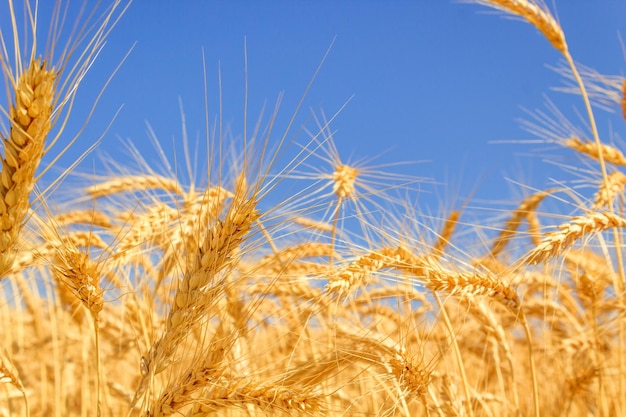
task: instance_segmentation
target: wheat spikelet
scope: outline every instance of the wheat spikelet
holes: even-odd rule
[[[326,292],[334,292],[345,293],[356,287],[368,284],[372,274],[382,269],[397,266],[398,261],[396,258],[396,250],[392,248],[384,248],[372,252],[359,258],[337,273],[330,276],[326,288]]]
[[[565,145],[573,150],[586,155],[594,159],[599,161],[600,154],[596,143],[583,141],[577,137],[573,137],[566,140]],[[604,161],[620,166],[626,166],[626,158],[621,151],[611,146],[605,144],[601,144],[600,147]]]
[[[452,296],[470,297],[481,296],[485,296],[494,299],[498,301],[508,308],[516,315],[520,307],[520,302],[516,292],[511,288],[492,274],[479,272],[455,272],[446,270],[438,266],[433,266],[426,269],[426,275],[421,278],[429,289],[436,291],[442,291]]]
[[[221,187],[211,187],[195,197],[188,197],[186,202],[167,234],[160,234],[160,238],[157,242],[165,251],[163,262],[164,265],[171,265],[177,262],[180,264],[186,262],[181,260],[181,254],[194,253],[195,248],[200,247],[206,233],[205,228],[198,228],[198,225],[211,224],[218,216],[224,207],[227,199],[234,197],[231,192]],[[163,273],[166,274],[170,271],[168,268],[164,266]]]
[[[314,394],[296,387],[286,387],[269,384],[265,385],[243,379],[216,375],[213,369],[208,368],[191,371],[181,384],[176,384],[155,402],[153,409],[148,415],[154,417],[163,417],[175,414],[185,406],[194,404],[188,414],[195,416],[205,416],[212,415],[221,410],[236,407],[250,410],[249,406],[256,406],[263,410],[276,412],[281,411],[289,413],[308,414],[319,412],[322,408],[321,396]],[[202,395],[198,397],[193,395],[203,388]]]
[[[606,181],[602,181],[599,190],[595,197],[594,205],[592,206],[593,210],[599,210],[603,208],[607,208],[611,206],[616,198],[623,193],[625,184],[626,186],[626,175],[619,171],[615,171],[608,176]]]
[[[571,244],[587,235],[604,231],[613,228],[620,227],[626,227],[626,220],[619,216],[608,212],[598,212],[572,218],[570,222],[562,224],[558,228],[559,230],[546,234],[540,245],[531,250],[525,260],[527,263],[536,264],[558,255],[564,250],[568,248]]]
[[[2,169],[0,180],[0,277],[6,275],[11,269],[15,255],[14,247],[23,225],[24,219],[30,206],[29,197],[34,185],[36,171],[44,152],[44,142],[51,128],[51,119],[54,97],[56,71],[48,69],[46,61],[32,60],[27,70],[22,73],[14,86],[15,92],[15,102],[10,108],[10,138],[2,138],[3,146]]]
[[[519,227],[523,219],[534,213],[538,206],[548,195],[552,193],[552,190],[546,190],[534,194],[524,199],[513,213],[507,222],[504,228],[500,233],[493,245],[490,253],[492,258],[497,257],[506,246]]]
[[[196,327],[198,320],[224,296],[227,283],[225,278],[217,279],[220,272],[233,264],[236,259],[236,252],[253,225],[261,216],[256,207],[256,198],[247,196],[248,190],[243,173],[237,180],[234,196],[224,220],[218,219],[205,236],[178,285],[168,314],[164,333],[151,348],[146,363],[147,372],[143,377],[135,397],[135,402],[144,394],[152,375],[162,372],[169,364],[169,359],[185,336]],[[213,346],[214,354],[222,357],[226,352],[226,346],[230,339],[224,337],[217,342],[225,346]],[[217,363],[221,359],[213,358]]]
[[[112,227],[110,216],[104,213],[90,210],[84,210],[80,211],[72,211],[70,212],[57,214],[54,219],[58,226],[65,226],[69,225],[82,224],[108,229]]]
[[[449,216],[441,230],[438,240],[432,248],[432,253],[435,255],[442,254],[445,248],[449,243],[449,241],[456,227],[458,220],[460,216],[460,211],[452,211]]]
[[[308,242],[280,249],[275,254],[264,257],[253,266],[254,271],[259,271],[264,270],[285,273],[288,269],[292,275],[295,271],[292,265],[313,265],[313,263],[296,263],[296,261],[306,258],[319,258],[332,257],[337,260],[338,255],[335,251],[332,245],[325,243]]]
[[[408,392],[419,397],[423,401],[425,401],[425,397],[430,381],[430,373],[424,367],[423,361],[409,356],[402,351],[397,357],[390,359],[389,364],[394,375],[400,383],[403,388]]]
[[[24,391],[24,387],[22,383],[18,373],[12,362],[9,358],[4,349],[0,349],[0,383],[10,383],[18,389],[23,393]]]
[[[356,190],[355,185],[356,180],[359,173],[358,169],[344,164],[339,164],[336,168],[333,175],[333,192],[341,199],[354,196]]]
[[[149,189],[156,189],[165,191],[177,195],[184,195],[182,187],[176,179],[171,179],[166,177],[154,175],[139,175],[135,176],[132,175],[128,176],[117,177],[105,182],[103,182],[87,188],[86,192],[94,197],[102,197],[125,192],[143,192]]]
[[[397,342],[394,338],[386,334],[374,332],[371,328],[360,331],[339,324],[336,335],[341,338],[345,345],[339,349],[353,356],[353,360],[367,361],[384,365],[385,371],[394,376],[406,396],[417,396],[421,401],[425,400],[424,396],[428,389],[430,382],[431,371],[426,368],[423,358],[420,354],[413,354],[402,344]]]
[[[476,0],[477,3],[492,7],[523,18],[541,32],[552,45],[556,49],[563,54],[567,54],[567,47],[565,37],[561,27],[552,15],[549,9],[540,0]]]
[[[580,299],[588,306],[590,300],[592,305],[604,292],[607,286],[612,283],[615,284],[619,278],[610,265],[610,260],[591,251],[573,249],[568,251],[563,255],[564,259],[572,269],[571,273],[576,286],[576,296]],[[578,271],[580,268],[583,272]]]
[[[308,229],[318,230],[323,232],[327,232],[329,233],[333,231],[332,225],[327,223],[323,222],[316,221],[312,219],[300,216],[293,219],[293,222],[298,225],[302,226]]]
[[[99,281],[100,273],[98,265],[92,261],[88,254],[83,252],[68,244],[68,245],[58,248],[57,254],[53,268],[54,274],[58,282],[65,286],[95,316],[102,310],[104,304],[103,297],[103,291],[99,286]]]
[[[212,229],[208,233],[196,258],[196,264],[192,270],[191,274],[186,275],[179,283],[178,290],[168,320],[168,327],[177,327],[185,322],[183,318],[186,309],[194,304],[197,291],[210,283],[217,273],[228,265],[234,252],[239,246],[249,231],[252,225],[260,216],[255,207],[256,203],[254,199],[246,199],[239,189],[234,198],[231,206],[224,221],[218,220]]]

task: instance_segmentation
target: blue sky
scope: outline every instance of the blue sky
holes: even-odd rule
[[[75,114],[77,121],[127,51],[134,48],[105,91],[92,121],[73,152],[65,155],[60,164],[66,165],[88,146],[123,104],[121,111],[94,157],[105,151],[124,163],[126,159],[119,138],[132,141],[153,162],[159,161],[148,143],[146,121],[151,125],[168,153],[172,153],[172,144],[181,140],[180,105],[182,101],[190,137],[204,141],[203,50],[207,67],[209,110],[213,119],[218,113],[218,66],[221,70],[224,124],[229,126],[235,141],[242,138],[244,71],[244,39],[247,45],[250,128],[266,101],[271,109],[280,93],[284,94],[275,134],[278,139],[326,50],[333,45],[303,105],[295,127],[307,121],[311,113],[332,115],[350,100],[331,125],[341,156],[346,160],[376,157],[374,164],[408,161],[422,162],[389,170],[432,179],[443,184],[427,191],[418,203],[434,208],[456,206],[475,190],[478,200],[503,201],[522,194],[520,187],[510,183],[507,178],[541,188],[548,186],[550,177],[564,176],[543,159],[577,163],[572,154],[553,145],[518,143],[533,138],[520,127],[518,119],[524,116],[522,108],[543,109],[546,93],[568,113],[573,105],[581,107],[580,99],[549,90],[562,84],[561,78],[545,66],[558,63],[561,57],[531,25],[506,19],[481,6],[438,0],[380,2],[376,1],[189,1],[135,0],[113,31],[97,61],[84,81]],[[626,2],[619,0],[557,0],[555,9],[575,59],[606,74],[625,75],[625,56],[617,34],[626,27]],[[616,142],[623,127],[619,118],[608,119],[605,113],[598,113],[601,131],[613,130]],[[1,27],[6,28],[6,15],[0,18]],[[517,142],[493,144],[494,140]],[[306,142],[306,134],[296,140]]]

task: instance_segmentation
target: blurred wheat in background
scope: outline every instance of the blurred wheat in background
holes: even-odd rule
[[[3,297],[0,307],[0,416],[202,416],[206,415],[505,416],[618,416],[626,414],[626,308],[623,254],[625,159],[621,150],[599,137],[591,99],[626,110],[626,80],[580,69],[570,54],[565,34],[547,6],[538,0],[475,1],[515,16],[535,27],[567,62],[562,75],[573,81],[586,115],[585,129],[574,129],[569,123],[528,126],[543,139],[563,145],[563,152],[575,152],[599,177],[595,191],[584,196],[559,187],[536,191],[522,199],[488,241],[476,242],[454,231],[483,226],[463,221],[462,210],[451,210],[435,219],[424,219],[410,201],[397,198],[417,180],[384,172],[365,164],[348,163],[339,156],[327,119],[319,119],[309,141],[300,145],[296,157],[283,165],[278,156],[290,133],[274,134],[275,113],[260,121],[253,133],[244,131],[242,153],[230,152],[220,126],[207,140],[210,153],[206,172],[192,172],[191,183],[144,165],[143,172],[98,172],[85,177],[81,192],[65,203],[54,198],[74,166],[64,171],[59,181],[45,187],[38,182],[51,166],[39,166],[44,154],[62,155],[68,147],[58,146],[78,90],[109,32],[130,4],[119,1],[80,14],[77,22],[66,22],[62,2],[50,20],[49,39],[43,37],[37,2],[8,3],[12,25],[1,29],[1,61],[8,101],[2,112],[2,166],[0,188],[0,275]],[[310,180],[277,204],[269,196],[284,181]],[[550,212],[540,209],[550,199],[568,203],[573,212]],[[55,34],[72,27],[69,44],[59,45]],[[431,234],[415,228],[423,224],[434,225]],[[327,164],[308,164],[316,158]]]

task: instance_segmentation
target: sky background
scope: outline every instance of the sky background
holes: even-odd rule
[[[176,145],[181,153],[181,101],[191,139],[205,143],[204,109],[203,52],[207,70],[210,118],[213,122],[218,114],[218,71],[220,67],[224,125],[229,127],[234,141],[241,141],[243,131],[244,63],[244,41],[247,49],[249,97],[249,130],[266,102],[271,110],[279,94],[284,94],[273,136],[278,140],[326,50],[333,44],[296,120],[295,128],[310,121],[311,114],[332,116],[349,101],[331,125],[340,155],[346,162],[374,157],[373,165],[415,160],[420,163],[388,168],[389,171],[429,178],[442,185],[424,188],[416,203],[426,211],[457,207],[472,193],[480,203],[515,201],[525,192],[514,180],[539,188],[548,187],[550,179],[566,175],[548,161],[577,164],[574,154],[551,143],[522,143],[535,138],[520,128],[519,119],[526,116],[522,109],[544,109],[546,94],[570,115],[573,105],[582,108],[580,98],[550,91],[563,83],[562,78],[545,66],[560,63],[560,54],[529,24],[507,19],[485,7],[442,0],[400,1],[191,1],[135,0],[116,26],[83,83],[74,113],[74,120],[83,121],[92,100],[131,47],[132,51],[104,92],[89,126],[72,151],[63,156],[60,165],[66,166],[92,143],[120,107],[124,106],[97,151],[86,159],[86,171],[103,152],[123,163],[132,163],[120,141],[132,141],[152,164],[160,164],[148,137],[146,123],[150,124],[169,156]],[[626,28],[626,2],[619,0],[563,0],[550,5],[565,31],[573,58],[606,74],[625,75],[625,56],[618,34]],[[621,120],[601,112],[597,121],[606,141],[620,143]],[[6,13],[1,13],[0,24],[7,29]],[[303,132],[295,141],[306,142],[308,137]],[[42,18],[49,11],[44,3],[41,7]]]

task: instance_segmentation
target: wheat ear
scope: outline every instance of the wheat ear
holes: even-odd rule
[[[561,27],[552,15],[549,9],[541,2],[537,0],[477,0],[476,3],[486,5],[521,17],[540,31],[552,45],[556,49],[563,54],[567,54],[567,46],[564,34]]]
[[[55,276],[57,280],[87,307],[95,317],[103,309],[103,291],[99,286],[99,282],[100,272],[97,264],[91,259],[87,253],[80,251],[68,243],[60,248],[57,253],[54,269]]]
[[[619,171],[616,171],[608,175],[607,180],[602,182],[596,195],[593,207],[594,210],[598,210],[606,207],[610,207],[618,196],[623,193],[625,184],[626,186],[626,175]]]
[[[184,196],[183,188],[177,180],[155,175],[138,175],[136,176],[131,175],[114,178],[87,188],[86,192],[94,197],[110,196],[117,193],[130,192],[144,192],[148,189],[156,189],[168,192],[176,195],[180,195]]]
[[[35,174],[44,152],[44,143],[52,124],[51,118],[54,98],[54,89],[57,72],[47,68],[46,61],[33,60],[26,71],[21,74],[15,86],[15,102],[10,108],[10,130],[9,139],[2,137],[4,150],[0,183],[0,277],[10,272],[15,257],[14,246],[18,238],[30,205],[29,198],[35,182]]]
[[[524,218],[530,221],[530,215],[535,212],[538,206],[549,194],[553,192],[551,189],[533,194],[522,201],[516,210],[515,209],[507,222],[504,229],[500,233],[498,237],[492,246],[491,255],[492,258],[496,258],[502,251],[516,232]]]
[[[460,216],[460,211],[454,211],[451,212],[448,218],[444,224],[440,233],[437,241],[432,248],[432,252],[434,256],[438,256],[442,255],[445,249],[450,242],[450,240],[459,220]]]
[[[217,299],[224,294],[226,283],[225,279],[216,279],[221,271],[233,265],[236,260],[236,252],[253,225],[261,216],[256,207],[256,195],[250,197],[243,173],[237,180],[234,196],[224,220],[218,219],[211,229],[206,234],[182,279],[178,282],[178,286],[167,318],[165,331],[158,341],[152,346],[145,365],[146,371],[134,398],[134,404],[143,395],[151,377],[163,371],[167,366],[178,345],[195,326],[198,320],[211,308],[215,305]]]
[[[601,157],[603,161],[620,166],[626,166],[626,158],[621,151],[611,146],[605,144],[597,145],[596,143],[582,140],[577,137],[571,137],[564,142],[566,146],[575,151],[586,155],[595,160],[600,161]]]
[[[526,262],[532,264],[537,264],[557,255],[570,246],[576,241],[587,235],[619,227],[621,228],[626,227],[626,219],[614,214],[607,212],[599,212],[575,217],[570,222],[562,224],[558,227],[559,230],[547,234],[539,245],[529,252],[526,258]]]

